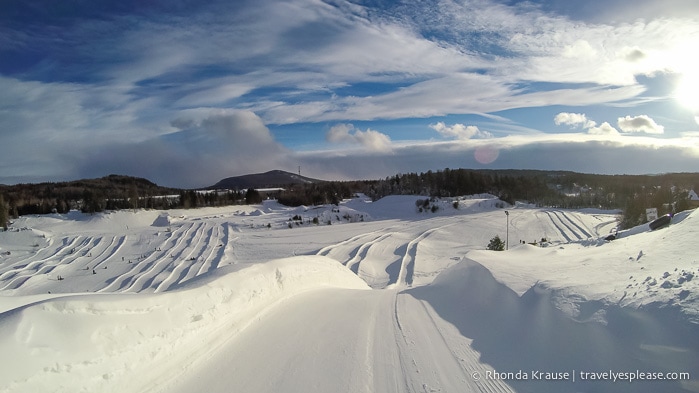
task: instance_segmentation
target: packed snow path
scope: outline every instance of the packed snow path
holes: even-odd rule
[[[249,329],[218,350],[210,359],[197,365],[198,369],[164,387],[163,391],[187,393],[198,390],[205,381],[209,393],[237,391],[264,393],[290,392],[309,393],[342,392],[391,393],[414,392],[514,392],[506,383],[499,381],[475,381],[472,373],[493,369],[479,361],[479,354],[469,347],[469,340],[460,335],[457,330],[442,320],[427,303],[393,290],[363,291],[329,289],[316,291],[297,296],[278,306],[276,310],[262,317]]]

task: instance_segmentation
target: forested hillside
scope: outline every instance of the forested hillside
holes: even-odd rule
[[[507,202],[524,201],[538,205],[562,208],[594,208],[623,210],[622,227],[629,227],[645,222],[645,208],[656,207],[660,214],[684,210],[692,206],[688,198],[688,190],[699,190],[699,173],[681,173],[657,175],[599,175],[560,171],[448,169],[418,173],[397,174],[380,180],[348,181],[321,181],[310,183],[287,185],[277,196],[279,202],[288,206],[334,204],[357,193],[363,193],[376,200],[388,195],[408,194],[435,197],[446,197],[485,193],[492,194]],[[145,179],[118,175],[110,175],[103,178],[54,183],[22,184],[11,186],[0,186],[0,213],[9,218],[27,214],[64,213],[71,209],[79,209],[86,212],[135,208],[148,208],[163,209],[260,203],[265,196],[253,189],[241,190],[215,190],[201,191],[176,189],[159,186]]]

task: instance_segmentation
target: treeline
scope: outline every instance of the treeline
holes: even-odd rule
[[[355,193],[363,193],[375,200],[388,195],[419,195],[433,197],[446,197],[486,193],[494,195],[512,204],[517,200],[525,200],[535,203],[547,204],[555,202],[561,194],[548,184],[548,178],[544,172],[536,172],[536,177],[529,172],[518,174],[504,174],[493,171],[480,171],[448,168],[444,170],[419,173],[398,174],[381,180],[350,181],[340,182],[335,181],[298,185],[282,192],[278,198],[279,203],[289,206],[330,204],[337,204],[343,199],[352,197]]]
[[[190,208],[261,203],[264,197],[261,193],[253,189],[243,191],[225,190],[186,190],[159,186],[145,179],[118,175],[111,175],[98,179],[90,179],[67,182],[28,184],[21,184],[10,186],[0,185],[0,227],[6,226],[9,219],[32,214],[66,213],[71,210],[79,210],[85,213],[94,213],[110,210],[135,209],[155,209],[166,210],[176,208]]]
[[[137,204],[155,208],[166,208],[170,202],[158,197],[164,195],[175,195],[180,191],[177,189],[159,186],[145,179],[119,175],[110,175],[105,177],[96,179],[88,179],[66,182],[49,182],[34,184],[19,184],[11,186],[0,186],[0,192],[3,196],[10,216],[14,217],[30,214],[45,214],[53,212],[64,213],[74,209],[92,212],[128,208],[132,208]]]
[[[297,184],[289,186],[289,188],[281,191],[277,197],[278,202],[287,206],[291,206],[333,204],[337,205],[341,201],[352,197],[358,192],[363,192],[367,184],[375,183],[375,181],[323,181],[325,182]]]
[[[76,208],[88,213],[110,210],[146,208],[153,209],[192,208],[241,204],[258,204],[266,197],[275,198],[281,203],[288,206],[334,204],[361,192],[375,200],[388,195],[408,194],[435,197],[450,197],[486,193],[494,195],[511,204],[517,201],[526,201],[542,207],[621,209],[624,213],[620,224],[625,228],[645,222],[645,209],[655,207],[660,214],[684,210],[692,206],[688,199],[688,190],[699,190],[699,173],[681,173],[657,175],[595,175],[560,171],[448,169],[418,173],[397,174],[381,180],[351,181],[326,181],[289,185],[279,192],[262,193],[252,188],[244,191],[224,190],[195,191],[161,187],[145,179],[115,175],[94,179],[60,183],[23,184],[12,186],[0,186],[0,221],[25,214],[63,213]]]
[[[678,212],[692,207],[688,197],[689,190],[699,190],[699,173],[677,173],[657,175],[599,175],[560,171],[508,170],[486,170],[446,169],[442,171],[419,173],[400,174],[367,184],[363,192],[375,200],[390,194],[409,194],[442,197],[487,193],[494,195],[511,204],[517,201],[526,201],[541,207],[619,209],[623,212],[620,224],[622,229],[646,223],[646,208],[657,208],[659,214]]]
[[[525,200],[534,203],[545,203],[556,198],[559,194],[547,184],[548,179],[544,172],[537,172],[535,176],[529,172],[517,174],[507,174],[496,171],[481,171],[462,169],[451,169],[447,168],[442,171],[429,171],[419,174],[415,173],[399,174],[379,181],[366,184],[363,192],[375,200],[388,195],[404,194],[419,195],[435,197],[447,197],[486,193],[492,194],[509,203],[514,204],[515,200]]]
[[[656,208],[659,215],[682,211],[694,207],[689,201],[689,190],[699,190],[699,173],[674,173],[658,175],[596,175],[567,172],[555,176],[555,183],[563,195],[556,201],[547,205],[555,205],[566,208],[573,208],[596,207],[607,209],[621,209],[623,213],[620,220],[620,228],[629,228],[646,222],[646,208]]]

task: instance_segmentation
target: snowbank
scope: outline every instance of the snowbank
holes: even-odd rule
[[[559,303],[573,305],[567,309],[574,318],[578,310],[569,298],[579,298],[583,301],[593,300],[637,308],[657,304],[679,308],[690,319],[699,324],[699,280],[693,278],[699,274],[699,267],[695,256],[699,251],[699,245],[695,240],[699,234],[699,211],[679,213],[669,227],[650,232],[645,224],[645,232],[637,228],[625,233],[622,238],[612,241],[570,243],[548,248],[541,248],[528,245],[516,246],[505,252],[471,251],[467,256],[488,268],[496,278],[520,295],[536,284],[555,290],[561,299]]]
[[[53,298],[32,303],[37,298],[27,298],[28,304],[0,314],[0,352],[12,355],[12,360],[0,367],[0,392],[150,391],[156,385],[209,356],[220,345],[239,333],[270,306],[304,291],[328,287],[368,289],[365,283],[337,262],[325,257],[307,256],[272,261],[263,264],[229,266],[190,281],[176,290],[160,294],[140,294],[72,295]]]
[[[591,301],[586,303],[577,321],[555,306],[551,290],[536,284],[520,296],[507,286],[496,280],[487,268],[470,259],[465,259],[458,264],[444,271],[428,286],[411,289],[406,292],[419,299],[426,300],[442,318],[454,325],[462,335],[473,339],[472,347],[481,353],[481,361],[489,364],[500,373],[516,373],[522,371],[530,377],[534,371],[576,374],[577,380],[547,381],[508,379],[508,383],[519,392],[646,392],[698,391],[699,385],[696,381],[650,381],[622,382],[581,380],[579,372],[631,372],[637,370],[645,372],[689,372],[691,376],[699,375],[699,327],[680,318],[675,310],[667,308],[639,310]],[[597,316],[604,316],[602,324]]]

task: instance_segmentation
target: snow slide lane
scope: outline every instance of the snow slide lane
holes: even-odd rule
[[[458,331],[438,317],[427,303],[393,289],[366,291],[331,288],[304,293],[280,303],[248,329],[221,348],[210,358],[168,386],[164,386],[162,391],[181,393],[196,391],[205,383],[208,393],[235,391],[265,393],[289,392],[308,393],[345,392],[512,392],[509,386],[499,381],[484,383],[472,380],[472,373],[493,369],[478,360],[479,354],[470,348],[470,340],[460,335]]]

